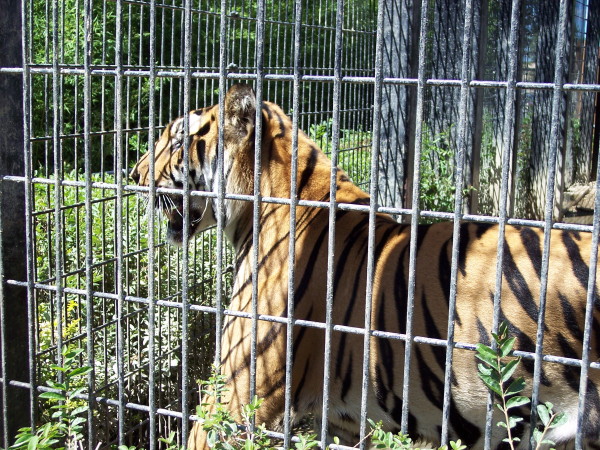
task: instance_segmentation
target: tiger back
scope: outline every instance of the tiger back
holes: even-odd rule
[[[403,399],[405,341],[374,332],[370,340],[367,416],[393,432],[400,429],[404,401],[409,403],[408,430],[411,437],[439,443],[442,417],[447,338],[453,229],[451,222],[419,226],[412,325],[409,399]],[[295,274],[293,295],[295,320],[310,321],[314,327],[296,325],[293,330],[292,381],[292,418],[296,421],[310,413],[319,421],[322,411],[326,350],[331,356],[327,370],[330,376],[328,432],[350,446],[357,443],[359,434],[364,340],[362,332],[332,331],[330,348],[326,349],[324,324],[327,311],[329,209],[312,206],[297,206],[295,229]],[[130,176],[141,185],[147,186],[152,175],[157,187],[180,188],[187,182],[193,190],[217,193],[221,181],[227,194],[253,194],[254,172],[256,100],[250,86],[234,85],[225,96],[223,158],[225,179],[221,180],[218,169],[219,106],[208,107],[189,113],[189,171],[185,180],[183,164],[183,125],[181,117],[167,126],[155,149],[155,173],[150,175],[148,153],[137,164]],[[475,353],[461,344],[490,343],[493,317],[498,225],[464,222],[460,227],[455,326],[449,424],[451,438],[460,439],[470,447],[483,448],[488,390],[478,378]],[[286,354],[289,272],[290,204],[260,202],[257,270],[258,313],[280,320],[257,322],[256,363],[256,395],[264,400],[255,420],[274,430],[280,429],[285,406]],[[249,402],[252,320],[247,317],[252,311],[253,227],[253,203],[228,198],[221,210],[217,196],[190,198],[190,236],[216,224],[221,213],[224,232],[236,251],[236,275],[229,309],[247,314],[227,315],[223,330],[221,363],[229,389],[224,400],[236,418],[242,405]],[[581,359],[591,244],[591,234],[552,230],[543,345],[543,354]],[[534,352],[539,310],[543,231],[531,228],[506,226],[505,234],[500,319],[507,321],[521,351]],[[407,329],[410,238],[412,229],[379,212],[375,218],[374,259],[371,330],[405,335]],[[369,239],[369,212],[338,208],[336,212],[332,289],[332,324],[356,330],[364,329]],[[260,116],[262,122],[260,195],[289,199],[292,162],[292,122],[277,105],[263,101]],[[573,441],[576,431],[580,371],[577,365],[543,362],[539,400],[551,402],[569,417],[566,423],[550,431],[547,437],[558,443]],[[331,162],[301,130],[298,136],[298,167],[296,191],[299,200],[330,201]],[[600,447],[600,369],[590,368],[582,433],[588,446]],[[169,194],[170,201],[157,201],[168,221],[168,238],[176,244],[183,241],[182,196]],[[336,202],[353,205],[369,205],[369,196],[352,183],[342,170],[336,169]],[[600,361],[600,304],[596,291],[589,361]],[[195,423],[188,444],[191,449],[208,448],[202,424]],[[517,375],[524,376],[529,394],[534,370],[533,359],[525,358]],[[525,407],[518,412],[527,418],[517,430],[526,446],[529,410]],[[492,447],[502,446],[503,430],[493,427]]]

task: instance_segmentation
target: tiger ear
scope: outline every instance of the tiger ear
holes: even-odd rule
[[[240,146],[252,134],[255,125],[256,107],[256,99],[255,94],[251,86],[243,84],[236,84],[231,87],[227,93],[225,99],[225,115],[224,132],[226,145]]]

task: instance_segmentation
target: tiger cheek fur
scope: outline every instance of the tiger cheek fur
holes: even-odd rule
[[[590,242],[590,234],[552,230],[544,346],[544,354],[581,358]],[[454,341],[464,343],[489,343],[492,322],[498,226],[466,222],[461,225]],[[521,350],[534,351],[539,297],[543,231],[535,229],[506,226],[500,320],[507,320]],[[447,336],[453,224],[420,225],[417,231],[417,257],[412,335],[444,340]],[[374,275],[371,328],[376,330],[406,333],[411,227],[399,224],[385,214],[377,214],[374,245]],[[333,324],[364,328],[369,213],[338,209],[336,213],[335,253],[333,275]],[[327,285],[328,210],[300,206],[296,210],[294,318],[324,323]],[[262,202],[259,211],[260,232],[258,244],[258,313],[280,317],[288,316],[289,206]],[[363,354],[363,335],[333,332],[331,338],[329,432],[342,438],[342,443],[355,445],[359,433]],[[253,194],[256,100],[250,86],[234,85],[225,97],[223,138],[224,186],[227,194]],[[412,437],[436,442],[440,440],[446,351],[444,346],[412,344],[408,430]],[[367,416],[394,431],[400,428],[403,403],[404,345],[402,340],[371,337]],[[258,321],[256,345],[256,394],[264,400],[255,420],[271,429],[281,429],[285,400],[286,324]],[[453,356],[449,428],[452,439],[461,438],[469,447],[483,448],[487,391],[478,378],[474,352],[455,348]],[[293,420],[311,413],[319,422],[322,409],[325,332],[321,329],[296,326],[294,330],[291,403]],[[260,192],[265,197],[289,198],[292,161],[292,123],[279,106],[264,101],[259,116],[262,120]],[[248,313],[252,312],[253,203],[226,199],[223,219],[224,231],[236,250],[236,274],[229,309]],[[251,338],[252,321],[241,317],[226,316],[222,342],[222,369],[228,380],[227,406],[239,419],[239,408],[249,401]],[[218,193],[218,105],[190,112],[190,171],[202,175],[205,190]],[[542,364],[541,401],[549,401],[570,417],[566,424],[552,430],[549,438],[559,443],[575,439],[580,370],[554,363]],[[299,131],[297,189],[300,200],[329,201],[331,166],[327,156],[303,133]],[[591,368],[583,430],[588,445],[600,445],[600,371]],[[155,152],[156,174],[171,171],[177,143],[176,120],[168,128]],[[369,205],[369,197],[338,169],[336,198],[339,203]],[[590,360],[600,360],[600,307],[596,299]],[[188,444],[190,449],[208,448],[201,424],[195,423]],[[148,156],[141,159],[131,175],[140,185],[148,185]],[[533,362],[524,359],[519,372],[531,390]],[[216,202],[211,199],[201,225],[216,224]],[[504,437],[501,429],[493,428],[492,447],[500,446]],[[528,431],[524,425],[519,431],[526,443]]]

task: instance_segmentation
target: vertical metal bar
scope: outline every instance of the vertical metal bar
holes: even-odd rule
[[[334,70],[333,103],[333,124],[331,150],[330,197],[329,208],[327,264],[326,315],[324,367],[323,380],[323,398],[321,428],[321,445],[324,449],[327,444],[330,384],[331,346],[331,341],[333,325],[332,320],[334,296],[335,249],[337,204],[336,194],[337,188],[337,170],[340,128],[340,111],[342,72],[341,73],[344,8],[344,0],[338,0],[336,14]]]
[[[367,403],[370,379],[369,374],[371,343],[371,319],[375,265],[376,223],[376,216],[378,205],[378,184],[375,180],[377,179],[379,170],[379,155],[381,136],[381,118],[383,83],[383,57],[384,39],[383,34],[384,12],[384,0],[379,0],[378,6],[377,23],[376,57],[375,64],[375,87],[373,121],[373,136],[371,161],[370,205],[369,210],[367,272],[366,279],[364,337],[363,348],[364,348],[362,374],[361,403],[360,448],[365,450],[366,446]]]
[[[505,104],[503,145],[500,200],[498,210],[499,219],[495,285],[493,307],[493,315],[492,332],[497,332],[500,312],[504,251],[504,239],[507,216],[509,185],[514,139],[514,127],[516,111],[516,85],[519,60],[520,0],[512,0],[511,25],[509,40],[509,56]],[[489,392],[487,404],[485,438],[485,447],[490,449],[493,423],[493,395]]]
[[[187,436],[189,427],[189,379],[188,356],[189,340],[188,336],[189,314],[189,254],[190,194],[189,171],[189,117],[190,103],[192,46],[191,33],[191,0],[184,0],[184,45],[183,66],[184,70],[183,89],[184,131],[183,160],[184,164],[183,177],[183,204],[182,275],[181,293],[182,297],[182,318],[181,322],[182,330],[181,360],[182,418],[182,436]]]
[[[421,157],[424,115],[424,107],[426,72],[426,63],[428,27],[428,16],[429,0],[422,0],[421,7],[420,28],[418,58],[418,69],[415,130],[415,147],[414,151],[411,217],[411,232],[409,254],[409,267],[405,351],[403,384],[401,430],[405,434],[408,428],[410,389],[410,379],[413,333],[413,318],[415,295],[416,271],[417,241],[420,209],[419,210],[421,169]]]
[[[460,221],[462,216],[463,192],[464,181],[463,177],[465,160],[469,94],[470,68],[472,33],[472,20],[473,4],[472,0],[466,0],[464,16],[463,53],[461,65],[461,88],[459,112],[458,151],[456,158],[454,215],[450,289],[448,312],[448,325],[444,385],[443,414],[441,441],[442,445],[446,445],[448,440],[448,424],[450,412],[453,352],[454,344],[454,323],[456,303],[458,262],[460,245]]]
[[[122,26],[123,11],[122,0],[116,0],[115,52],[115,64],[116,68],[115,85],[115,113],[114,117],[115,137],[114,147],[115,155],[115,182],[117,186],[116,192],[115,237],[116,270],[117,316],[117,343],[118,409],[118,445],[124,445],[125,424],[124,419],[125,412],[124,351],[123,309],[124,305],[123,272],[124,257],[123,252],[123,136],[123,76],[122,47],[123,43]]]
[[[84,0],[84,31],[85,35],[84,46],[84,82],[83,95],[84,143],[85,213],[85,255],[86,307],[87,365],[93,369],[88,375],[88,418],[87,422],[88,432],[88,448],[94,448],[94,401],[95,371],[93,322],[94,316],[93,278],[93,222],[92,193],[91,136],[91,107],[92,101],[91,86],[92,41],[93,27],[93,0]]]
[[[155,284],[155,207],[156,192],[155,179],[155,150],[154,146],[156,105],[154,92],[156,81],[156,0],[150,0],[150,21],[149,32],[150,36],[149,49],[149,95],[148,106],[149,110],[148,137],[149,169],[149,199],[147,212],[148,232],[148,284],[147,288],[149,309],[148,310],[148,392],[149,414],[149,442],[150,450],[155,450],[157,441],[156,432],[157,425],[156,414],[157,409],[156,398],[156,374],[155,367],[156,363],[155,354],[156,317]]]
[[[260,189],[261,179],[262,117],[262,108],[264,64],[265,10],[265,0],[259,0],[257,8],[256,41],[256,109],[254,167],[253,212],[252,281],[252,312],[250,367],[250,384],[249,388],[251,401],[256,391],[256,353],[258,317],[258,287],[259,263],[260,213],[262,198]]]
[[[298,125],[300,113],[300,101],[299,97],[300,85],[300,75],[301,38],[302,24],[301,18],[302,10],[302,0],[295,0],[294,33],[293,73],[294,79],[293,83],[292,120],[292,161],[290,183],[290,221],[288,271],[288,308],[286,344],[285,389],[284,424],[284,449],[290,449],[292,392],[292,382],[293,346],[295,303],[295,269],[296,255],[295,251],[296,239],[296,210],[298,198],[297,191],[298,149]]]
[[[61,178],[63,173],[61,165],[62,161],[61,141],[60,136],[62,126],[61,121],[61,89],[59,65],[59,51],[58,29],[59,25],[58,6],[58,0],[53,0],[52,7],[52,48],[53,52],[52,77],[52,94],[53,128],[52,132],[53,140],[54,175],[54,220],[55,224],[54,231],[55,259],[54,263],[56,289],[55,293],[56,315],[56,321],[57,365],[62,367],[63,333],[62,313],[63,307],[63,288],[62,284],[63,270],[63,255],[62,238],[63,234],[62,219],[62,189]],[[62,373],[58,372],[58,378],[62,381]]]
[[[587,291],[586,310],[584,332],[582,346],[581,369],[579,385],[579,394],[577,424],[577,431],[575,439],[575,449],[582,449],[584,445],[583,427],[587,392],[588,388],[588,379],[590,359],[590,346],[592,334],[592,330],[594,307],[597,289],[596,282],[596,274],[598,262],[598,251],[600,228],[600,165],[598,165],[596,175],[595,198],[592,241]]]
[[[221,0],[220,22],[219,71],[219,95],[218,99],[219,109],[219,114],[218,121],[219,125],[218,138],[217,173],[217,200],[216,204],[217,224],[216,260],[217,268],[216,293],[216,304],[217,312],[215,324],[216,328],[215,363],[219,367],[221,360],[221,345],[223,314],[223,253],[224,247],[223,243],[225,210],[224,198],[225,192],[224,167],[224,117],[226,86],[227,64],[227,0]]]
[[[539,392],[542,369],[542,360],[547,287],[548,281],[549,259],[554,205],[558,150],[561,140],[559,133],[559,123],[561,119],[560,115],[563,92],[562,88],[565,63],[566,43],[567,0],[561,0],[558,25],[558,35],[556,44],[554,82],[552,105],[552,116],[549,159],[548,164],[547,184],[544,229],[544,239],[540,280],[539,311],[536,338],[536,348],[534,362],[533,384],[531,398],[531,429],[535,428],[537,421],[537,413],[536,409],[539,402]],[[536,445],[533,432],[530,439],[530,449]]]
[[[6,329],[6,298],[4,286],[5,281],[3,239],[4,239],[2,215],[2,203],[4,199],[4,181],[0,179],[0,368],[2,375],[2,383],[0,396],[0,400],[2,404],[2,408],[1,425],[2,425],[1,436],[4,448],[8,448],[11,444],[8,435],[12,436],[12,429],[9,433],[9,408],[8,389],[9,375],[7,371],[7,345],[6,340],[7,336]]]

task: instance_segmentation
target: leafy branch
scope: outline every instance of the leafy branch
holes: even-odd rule
[[[514,435],[514,428],[524,419],[519,416],[511,415],[510,410],[530,403],[530,398],[519,394],[525,389],[524,377],[512,378],[521,360],[521,357],[513,357],[506,363],[506,358],[511,357],[516,338],[509,336],[507,323],[503,322],[499,327],[498,333],[492,333],[497,348],[490,347],[483,344],[477,344],[477,352],[476,357],[482,362],[478,364],[478,374],[483,383],[499,398],[500,402],[494,405],[503,413],[504,421],[497,422],[497,426],[505,428],[507,432],[507,436],[503,441],[508,443],[513,450],[514,444],[520,442],[520,438]],[[549,430],[566,422],[567,418],[564,413],[554,413],[552,402],[537,405],[536,411],[542,422],[543,428],[533,430],[534,439],[537,444],[536,450],[544,444],[555,445],[553,441],[544,439]]]

